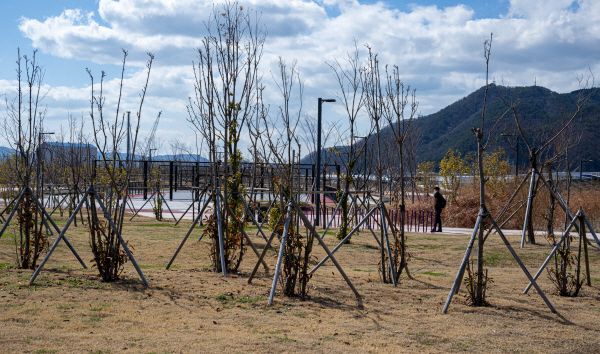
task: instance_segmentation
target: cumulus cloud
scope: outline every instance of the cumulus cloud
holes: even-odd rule
[[[423,113],[433,113],[481,86],[484,72],[482,41],[494,33],[491,67],[493,76],[508,78],[513,85],[531,85],[536,77],[539,84],[560,92],[577,89],[576,75],[590,66],[597,67],[600,56],[600,19],[592,15],[600,12],[600,2],[592,0],[550,0],[541,2],[536,0],[511,0],[508,14],[494,18],[477,19],[473,9],[463,5],[445,7],[412,5],[403,11],[384,2],[362,4],[356,0],[247,0],[239,2],[242,6],[256,10],[269,33],[262,65],[267,86],[273,86],[269,72],[276,70],[276,62],[280,56],[291,62],[295,58],[306,86],[305,103],[308,113],[314,113],[316,97],[329,96],[337,90],[330,68],[326,64],[343,57],[351,50],[355,38],[364,52],[363,44],[368,43],[379,55],[382,64],[397,64],[405,81],[417,90]],[[126,79],[137,90],[141,87],[146,51],[155,52],[156,60],[148,94],[151,109],[163,109],[165,116],[185,117],[185,104],[193,89],[191,63],[195,58],[194,48],[200,45],[202,36],[206,34],[205,24],[213,10],[214,0],[99,0],[97,11],[88,13],[75,9],[69,9],[60,14],[49,15],[45,20],[21,18],[20,31],[32,41],[33,46],[53,55],[71,60],[82,59],[101,64],[120,64],[121,47],[129,50],[131,64],[138,68]],[[77,102],[88,87],[71,88],[53,88],[53,100],[67,106],[68,97]],[[178,130],[182,134],[188,129],[181,117],[178,129],[171,124],[168,135]],[[125,99],[133,105],[138,91],[126,91]],[[271,88],[266,96],[277,106],[277,92]],[[328,15],[327,9],[338,9],[335,15]]]

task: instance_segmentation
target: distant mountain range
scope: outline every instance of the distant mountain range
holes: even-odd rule
[[[209,160],[199,155],[189,154],[182,154],[170,155],[162,155],[152,156],[152,160],[157,161],[159,160],[168,161],[197,162],[206,162]],[[2,157],[13,154],[14,150],[10,148],[0,146],[0,157]],[[123,152],[119,152],[118,155],[122,161],[126,159],[127,154]],[[139,155],[135,154],[135,159],[140,160],[144,160],[144,156]],[[109,159],[113,158],[113,154],[111,152],[105,156]],[[101,154],[97,152],[97,158],[101,160]]]
[[[486,138],[494,124],[505,113],[490,136],[490,144],[488,150],[503,149],[513,165],[517,153],[510,149],[506,138],[501,134],[516,134],[516,124],[512,112],[506,112],[508,108],[501,98],[506,97],[506,102],[518,101],[517,111],[525,136],[533,147],[539,147],[558,131],[562,126],[563,118],[570,117],[575,108],[579,93],[586,95],[590,91],[576,91],[569,93],[560,94],[539,86],[506,88],[501,86],[491,85],[488,92],[485,126]],[[483,87],[478,90],[435,113],[422,117],[415,122],[414,128],[419,136],[416,158],[417,162],[428,161],[439,162],[449,149],[459,150],[463,155],[477,152],[477,144],[475,136],[471,129],[480,126],[485,88]],[[583,166],[585,171],[600,171],[600,158],[596,145],[600,140],[600,92],[595,91],[588,102],[577,116],[570,128],[569,141],[573,145],[569,151],[570,165],[572,170],[578,167],[581,159],[594,161]],[[322,150],[323,160],[339,161],[346,158],[349,147],[339,146],[334,148],[341,153],[333,155],[326,149]],[[391,128],[388,126],[382,129],[382,136],[387,143],[391,143],[392,137]],[[548,149],[546,155],[542,154],[539,161],[544,160],[558,150],[565,150],[554,145]],[[368,151],[376,151],[374,134],[369,140]],[[303,158],[302,162],[314,161],[314,153]],[[520,166],[527,166],[528,162],[522,155],[519,159]],[[520,138],[520,152],[525,152],[526,146]],[[514,147],[515,138],[510,136],[513,142]],[[361,139],[358,144],[365,144]]]
[[[0,146],[0,157],[10,156],[10,155],[14,153],[14,150],[10,148]]]

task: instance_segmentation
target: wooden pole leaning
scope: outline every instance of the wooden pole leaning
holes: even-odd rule
[[[510,205],[527,180],[527,179],[531,173],[531,170],[527,172],[527,173],[517,187],[499,214],[496,220],[500,220],[505,213],[510,209]],[[490,228],[486,234],[484,238],[484,240],[485,240],[492,230],[492,228]],[[515,213],[513,213],[501,226],[501,227],[509,220],[510,220]],[[524,205],[522,205],[516,210],[518,211]]]
[[[580,237],[583,241],[584,257],[586,272],[586,281],[588,286],[591,286],[591,280],[589,262],[587,237],[585,229],[585,224],[583,220],[583,216],[580,215],[578,219],[579,221],[580,228],[579,233]],[[580,210],[582,210],[581,206],[580,205]]]
[[[552,313],[557,313],[556,309],[555,309],[539,286],[533,278],[518,256],[514,250],[498,225],[491,215],[488,214],[488,216],[493,225],[497,230],[499,235],[509,250],[515,260],[519,265],[529,280],[533,285],[546,304],[550,309]]]
[[[240,221],[240,230],[243,235],[246,239],[256,255],[260,259],[261,254],[260,254],[248,235],[244,229],[243,224],[244,223]],[[229,203],[224,203],[225,207],[225,210],[228,214],[237,219],[240,220],[235,214],[231,208],[228,204]],[[265,269],[268,269],[268,267],[264,260],[261,260],[263,265]]]
[[[533,278],[535,281],[538,278],[558,249],[561,245],[565,238],[568,237],[571,230],[578,220],[580,213],[578,212],[572,219],[571,223],[570,223],[565,231],[544,262]],[[525,295],[531,289],[532,283],[530,282],[523,292]]]
[[[275,203],[277,201],[278,195],[279,194],[276,194],[268,209],[267,209],[265,217],[263,217],[259,227],[259,228],[262,232],[262,228],[264,224],[264,223],[268,218],[269,213],[272,207]],[[254,237],[258,236],[258,235],[260,231],[258,229]]]
[[[287,234],[289,230],[289,226],[292,214],[292,205],[289,201],[287,208],[286,215],[285,224],[281,240],[280,248],[275,271],[272,284],[268,302],[268,306],[272,305],[275,293],[280,272],[281,264],[283,259],[287,238]]]
[[[6,219],[2,228],[0,231],[0,238],[1,238],[9,224],[17,209],[24,195],[25,189],[24,189],[19,193],[17,201],[14,208],[11,211],[7,219]]]
[[[373,230],[370,226],[368,222],[367,224],[366,222],[367,228],[370,232],[379,246],[380,247],[382,247],[381,243],[375,234]],[[359,208],[361,207],[357,207],[359,215],[360,214],[362,218],[364,215],[362,211],[363,210]],[[356,200],[357,196],[355,194],[354,198],[355,206],[356,204]],[[363,205],[364,205],[364,203],[360,203]]]
[[[131,213],[135,212],[135,207],[132,200],[131,195],[127,194],[126,199],[127,206],[129,209]]]
[[[332,261],[344,279],[355,295],[359,303],[359,306],[362,306],[362,300],[360,295],[357,290],[336,259],[333,254],[323,240],[316,231],[306,216],[298,206],[292,200],[292,202],[304,224],[317,239],[320,244]]]
[[[68,220],[65,226],[62,230],[58,230],[58,228],[54,222],[52,221],[53,226],[56,228],[59,235],[40,264],[37,268],[34,273],[30,279],[29,284],[31,285],[35,280],[50,257],[54,251],[61,239],[64,239],[67,244],[68,242],[64,235],[73,221],[77,216],[77,212],[80,210],[84,203],[87,199],[87,195],[81,199],[81,200],[72,214]],[[80,258],[72,247],[70,247],[72,251],[76,256],[79,261],[86,270],[87,267]]]
[[[165,269],[168,270],[172,264],[185,243],[191,234],[193,230],[198,223],[202,216],[202,212],[199,212],[195,219],[193,221],[189,229],[180,244],[175,252],[171,258]],[[204,210],[213,197],[213,195],[210,195],[204,204],[204,206],[202,210]]]
[[[366,222],[377,209],[378,208],[373,208],[351,231],[343,240],[339,242],[337,246],[332,249],[331,252],[332,254],[336,252],[358,229],[362,226],[362,224]],[[311,270],[308,272],[308,276],[314,273],[317,269],[321,267],[321,265],[329,259],[329,255],[327,255]]]
[[[488,218],[513,257],[529,280],[537,290],[540,296],[553,313],[557,313],[555,309],[549,301],[543,292],[522,262],[514,250],[498,225],[485,206],[481,207],[470,242],[460,267],[452,288],[442,311],[443,315],[447,313],[448,308],[460,282],[465,269],[475,239],[480,227],[483,227],[482,222],[484,218]]]
[[[563,234],[563,235],[557,244],[553,249],[534,277],[534,280],[538,278],[541,273],[545,268],[563,241],[569,235],[571,228],[577,225],[578,220],[580,224],[579,231],[580,237],[584,237],[587,239],[585,231],[585,225],[589,228],[591,234],[594,239],[600,248],[600,241],[592,228],[590,223],[581,208],[573,217],[571,222]],[[525,294],[528,292],[532,284],[530,283],[523,292]],[[589,264],[586,264],[586,274],[589,274]],[[585,245],[588,242],[584,242]],[[584,250],[585,253],[585,247]]]
[[[466,251],[465,253],[458,272],[452,287],[446,301],[442,311],[443,314],[446,314],[453,297],[458,292],[469,258],[476,237],[478,233],[481,222],[484,215],[483,209],[480,209],[478,216],[476,220],[475,226]]]
[[[224,246],[223,248],[224,239],[221,221],[220,202],[219,204],[220,193],[215,195],[215,204],[216,210],[218,234],[219,244],[220,256],[222,271],[223,276],[226,277],[226,267],[224,253]]]
[[[248,205],[242,195],[240,195],[240,198],[244,204],[245,207],[245,211],[249,216],[250,214],[253,224],[257,226],[258,230],[257,231],[257,235],[259,231],[260,232],[264,240],[267,241],[267,238],[262,229],[262,222],[261,225],[259,225],[254,216],[254,214],[250,209]]]
[[[330,220],[322,235],[324,235],[321,237],[325,237],[326,234],[332,224],[332,223],[335,218],[340,206],[341,206],[341,201],[347,193],[345,190],[338,202],[333,214],[332,215]]]
[[[277,233],[277,229],[274,229],[271,234],[271,235],[266,244],[259,258],[259,261],[256,263],[254,268],[250,275],[247,282],[250,284],[254,277],[270,246],[274,238]],[[276,225],[280,223],[283,219],[284,214],[281,214],[276,224]]]
[[[0,218],[1,218],[3,223],[7,222],[3,215],[6,211],[9,208],[15,203],[22,193],[22,190],[18,195],[13,198],[10,203],[8,203],[5,207],[0,213]]]
[[[197,193],[196,197],[194,199],[190,205],[182,215],[176,222],[174,226],[177,226],[183,218],[188,212],[195,204],[196,202],[200,202],[203,198],[209,186],[207,185],[202,191],[201,193]]]
[[[384,234],[384,238],[386,245],[388,256],[388,261],[390,268],[392,279],[394,286],[397,286],[397,284],[394,264],[393,263],[393,259],[390,244],[386,221],[385,213],[387,213],[385,207],[382,202],[379,207],[381,216],[381,224],[382,230],[380,231]]]
[[[593,237],[596,242],[597,245],[600,249],[600,241],[593,228],[591,224],[585,215],[585,214],[582,209],[580,212],[583,217],[584,217],[584,221]]]
[[[129,220],[130,221],[136,216],[151,199],[156,193],[156,191],[155,190],[152,194],[143,204],[134,214]]]
[[[158,193],[159,197],[160,196],[167,207],[172,216],[174,220],[177,220],[170,208],[164,196],[160,190],[159,188]]]
[[[35,195],[30,189],[29,191],[33,199],[36,200],[36,203],[41,211],[46,217],[46,221],[48,219],[55,229],[60,235],[61,231],[51,217],[43,207]],[[66,242],[65,243],[83,267],[85,269],[87,269],[87,267],[83,261],[77,253],[71,244],[63,233],[62,239]],[[56,245],[59,241],[61,237],[59,237],[54,241]]]
[[[521,245],[519,246],[523,249],[525,241],[525,238],[527,231],[529,217],[531,213],[532,208],[533,194],[535,186],[536,171],[535,169],[531,169],[530,174],[530,187],[529,189],[527,202],[525,219],[522,234]]]
[[[574,218],[574,217],[569,208],[567,204],[561,194],[556,187],[557,186],[552,186],[555,188],[552,188],[546,180],[542,173],[541,175],[540,173],[540,178],[546,187],[552,195],[558,202],[559,205],[568,216],[572,219]],[[579,225],[576,223],[574,226],[579,233]]]

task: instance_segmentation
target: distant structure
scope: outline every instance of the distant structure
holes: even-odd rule
[[[77,167],[93,163],[97,155],[97,148],[90,144],[51,142],[43,142],[41,148],[41,153],[44,161],[58,163],[62,166]]]

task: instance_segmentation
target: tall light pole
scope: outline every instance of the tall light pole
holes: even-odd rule
[[[43,181],[43,177],[41,173],[41,167],[42,161],[41,156],[42,148],[41,143],[42,139],[42,135],[51,135],[55,133],[53,132],[39,132],[38,141],[38,156],[37,171],[39,180],[39,184],[37,185],[41,188],[38,192],[39,197],[41,198],[41,203],[43,207],[45,205],[44,200]],[[44,215],[45,214],[41,213],[41,220],[43,226],[44,220]]]
[[[316,187],[316,191],[320,193],[320,185],[321,163],[321,145],[322,123],[322,102],[336,102],[336,99],[326,99],[318,98],[318,110],[317,133],[317,160],[316,162],[317,166]],[[320,204],[320,199],[321,195],[325,198],[325,195],[323,194],[318,194],[316,200],[316,209],[315,226],[319,226]]]
[[[582,180],[583,168],[583,163],[589,162],[593,162],[593,160],[582,160],[584,159],[580,160],[580,174],[579,179]]]
[[[152,162],[152,151],[154,150],[158,150],[155,148],[151,149],[149,149],[149,161]]]
[[[127,151],[126,162],[127,166],[129,164],[130,156],[130,142],[131,134],[130,115],[130,111],[127,111]]]
[[[516,137],[516,152],[515,171],[515,178],[519,177],[518,176],[519,156],[519,135],[511,134],[501,134],[501,136],[506,137]]]

